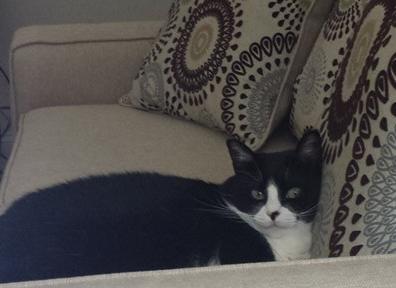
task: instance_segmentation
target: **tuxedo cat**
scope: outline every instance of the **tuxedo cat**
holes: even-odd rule
[[[236,174],[219,186],[198,180],[144,173],[129,173],[85,178],[32,193],[14,203],[0,218],[0,283],[112,273],[229,264],[308,258],[311,244],[311,226],[319,198],[321,171],[321,157],[320,138],[317,133],[312,132],[305,135],[294,152],[256,155],[245,146],[234,140],[227,142]]]

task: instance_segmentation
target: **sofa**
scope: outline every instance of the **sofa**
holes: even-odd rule
[[[13,127],[16,134],[14,147],[1,184],[1,212],[22,196],[38,189],[80,177],[98,174],[128,171],[152,171],[161,173],[202,179],[213,182],[221,182],[234,173],[225,145],[226,133],[209,129],[188,121],[183,121],[158,113],[153,113],[127,108],[116,104],[118,98],[129,91],[131,78],[137,73],[163,22],[145,22],[59,25],[26,27],[17,31],[10,50],[11,96]],[[29,283],[7,284],[3,287],[219,287],[396,287],[396,255],[366,256],[329,258],[300,261],[265,263],[161,271],[129,273],[43,281]],[[296,141],[287,124],[278,126],[259,152],[270,152],[294,149]]]

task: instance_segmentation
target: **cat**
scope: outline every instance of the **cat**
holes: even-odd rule
[[[244,145],[235,140],[228,140],[227,144],[236,174],[220,185],[185,178],[147,173],[127,173],[84,178],[31,193],[12,204],[0,218],[0,282],[4,283],[125,272],[170,269],[202,266],[300,259],[308,258],[311,244],[311,228],[319,198],[321,171],[321,160],[320,135],[311,131],[302,138],[295,151],[261,155],[255,154]]]

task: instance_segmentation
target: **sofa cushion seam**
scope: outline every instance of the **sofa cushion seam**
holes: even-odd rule
[[[107,38],[94,40],[94,39],[89,40],[85,40],[63,41],[44,41],[46,40],[38,41],[34,41],[18,45],[17,46],[12,48],[12,54],[13,54],[18,50],[26,47],[40,45],[56,46],[67,45],[87,44],[98,43],[104,43],[125,42],[131,42],[148,41],[153,40],[156,38],[154,37],[134,37],[134,38],[106,39]]]

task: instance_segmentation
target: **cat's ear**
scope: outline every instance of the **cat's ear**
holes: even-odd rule
[[[263,178],[260,170],[256,162],[254,154],[249,148],[240,142],[234,139],[227,140],[228,149],[233,163],[234,170],[236,174],[240,174],[251,177],[255,180],[259,181]]]
[[[309,131],[304,134],[297,147],[297,153],[298,159],[304,163],[320,164],[322,160],[322,156],[321,139],[320,134],[316,131]]]

